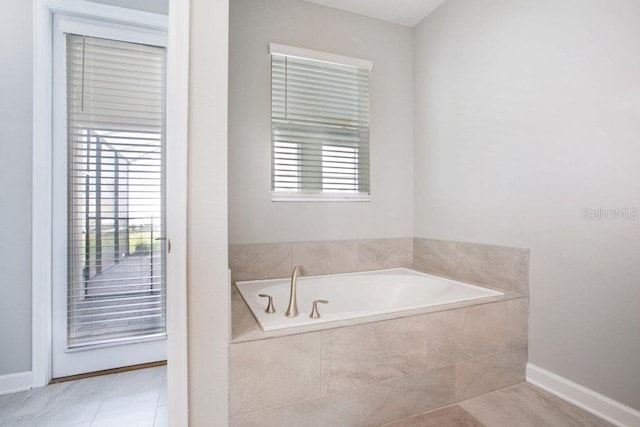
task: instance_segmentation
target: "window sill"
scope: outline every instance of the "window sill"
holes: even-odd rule
[[[332,194],[328,195],[322,194],[302,194],[280,193],[272,192],[271,202],[371,202],[371,196],[367,194],[350,194],[340,195]]]

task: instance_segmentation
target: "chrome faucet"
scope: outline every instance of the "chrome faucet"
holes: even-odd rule
[[[296,317],[298,314],[297,299],[297,295],[296,291],[297,289],[297,279],[299,275],[307,274],[305,268],[301,265],[297,265],[293,270],[291,278],[290,299],[288,307],[286,313],[285,312],[286,317]]]

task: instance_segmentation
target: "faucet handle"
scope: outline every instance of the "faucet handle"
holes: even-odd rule
[[[318,303],[327,304],[330,302],[327,300],[316,300],[314,301],[313,302],[313,306],[312,311],[309,317],[313,319],[316,319],[321,317],[321,316],[318,310],[317,305]]]
[[[265,311],[267,313],[275,313],[276,310],[275,309],[273,303],[273,297],[269,295],[265,294],[259,294],[258,297],[268,298],[268,303],[267,307]]]

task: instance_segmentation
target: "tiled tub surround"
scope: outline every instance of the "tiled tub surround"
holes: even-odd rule
[[[304,265],[308,275],[314,275],[343,273],[399,267],[413,267],[413,238],[395,238],[389,239],[355,240],[291,243],[229,245],[229,264],[232,274],[232,281],[271,279],[289,277],[294,266],[300,264]]]
[[[512,291],[528,295],[529,250],[525,249],[460,242],[415,238],[413,249],[413,268],[420,271],[482,286],[488,286]]]
[[[454,257],[477,256],[494,263],[493,269],[465,260],[466,274],[475,276],[474,284],[505,289],[505,295],[478,303],[468,302],[405,312],[402,317],[375,316],[359,322],[352,320],[315,326],[266,332],[262,331],[236,289],[232,289],[233,339],[230,348],[230,422],[232,426],[368,426],[379,425],[421,413],[519,382],[524,380],[527,353],[528,279],[519,269],[528,264],[528,252],[516,249],[484,247],[473,251],[464,247],[458,256],[454,243]],[[411,239],[231,246],[230,263],[235,281],[289,276],[292,265],[304,264],[311,275],[402,266],[412,267],[415,250],[431,258],[429,268],[440,268],[433,252],[425,252]],[[499,283],[490,282],[493,274]],[[458,273],[454,268],[447,276]]]
[[[266,339],[231,344],[230,412],[232,426],[286,426],[309,425],[363,426],[376,425],[401,419],[510,385],[524,380],[527,357],[526,336],[527,296],[514,299],[370,323]],[[525,325],[519,328],[510,325]]]
[[[300,264],[304,265],[309,275],[343,273],[400,267],[406,267],[431,274],[478,285],[512,291],[522,294],[528,295],[529,250],[517,248],[419,238],[394,238],[388,239],[353,240],[291,243],[229,245],[229,265],[232,272],[232,282],[238,281],[281,278],[290,276],[293,266]]]

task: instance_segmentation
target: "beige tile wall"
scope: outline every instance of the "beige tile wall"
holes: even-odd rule
[[[417,238],[414,240],[413,261],[413,267],[420,271],[443,276],[466,282],[513,291],[527,295],[529,280],[529,250],[525,249],[469,243]]]
[[[303,334],[274,339],[251,342],[230,346],[230,381],[233,385],[233,397],[230,401],[230,415],[234,415],[293,402],[320,395],[321,372],[318,368],[320,364],[320,334]]]
[[[229,245],[229,265],[232,272],[232,280],[237,281],[289,277],[294,266],[300,264],[304,265],[309,275],[330,274],[400,267],[405,267],[466,282],[528,294],[529,249],[525,249],[418,238],[382,239],[262,244]]]
[[[346,390],[389,379],[426,371],[427,367],[427,352],[426,317],[421,316],[405,318],[322,331],[321,389],[323,393],[328,393]]]
[[[473,306],[460,310],[450,310],[434,313],[429,316],[427,335],[429,354],[429,368],[431,369],[452,364],[484,355],[496,353],[506,350],[507,336],[507,306],[505,302],[497,304],[486,304]]]
[[[304,425],[330,425],[361,426],[378,425],[417,414],[524,380],[527,357],[527,297],[497,302],[404,318],[251,342],[231,344],[231,373],[230,390],[232,427],[261,425],[298,426],[304,420]]]
[[[237,281],[289,277],[293,267],[300,264],[304,265],[309,275],[340,273],[381,269],[399,267],[411,267],[413,263],[413,238],[395,238],[388,239],[354,240],[312,242],[264,244],[229,245],[229,265],[232,272],[232,281]]]
[[[527,354],[525,349],[518,350],[510,350],[503,352],[484,356],[460,362],[455,365],[455,399],[459,401],[520,382],[525,379],[525,371],[527,360]]]
[[[454,368],[450,366],[413,375],[388,380],[358,389],[359,421],[359,426],[379,426],[384,423],[398,420],[444,406],[452,402],[454,398],[455,376]]]
[[[277,244],[229,245],[229,265],[232,275],[232,281],[236,281],[260,279],[267,279],[287,277],[291,274],[291,244]]]
[[[358,426],[359,418],[357,392],[336,393],[264,410],[239,415],[231,418],[230,427],[278,427],[295,426],[316,427],[339,426]]]

